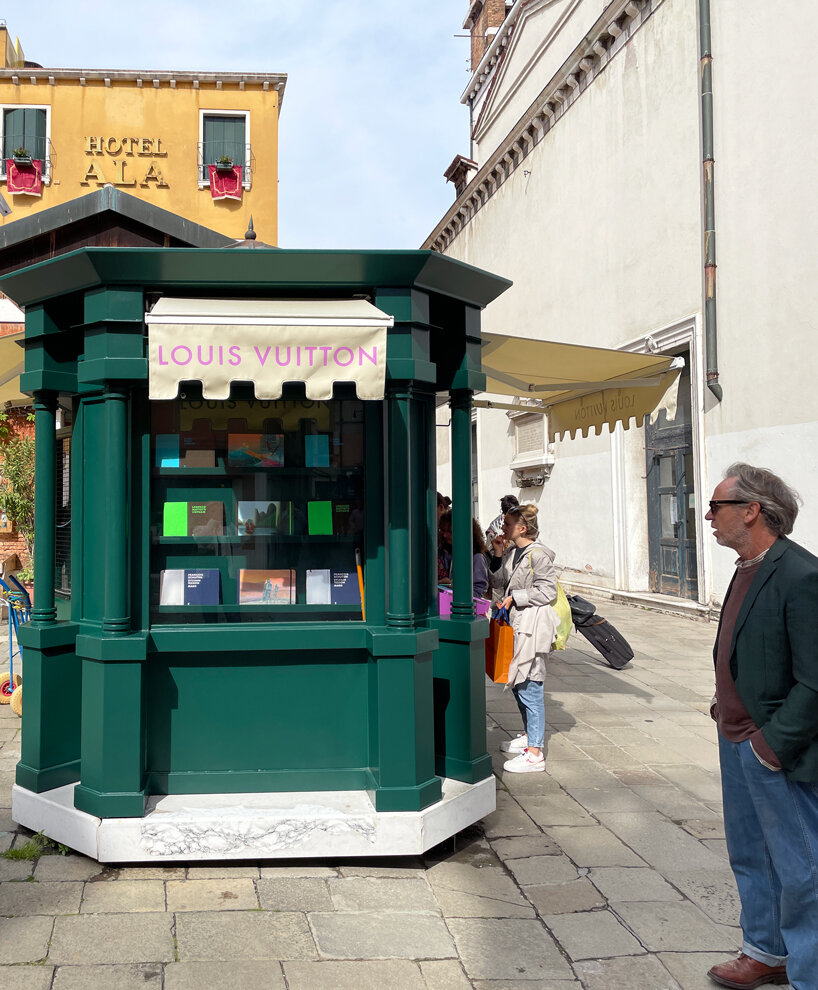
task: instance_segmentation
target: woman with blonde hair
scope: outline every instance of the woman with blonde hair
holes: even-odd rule
[[[503,594],[498,607],[509,609],[510,625],[514,628],[514,653],[507,682],[514,694],[523,722],[523,734],[501,744],[501,750],[512,755],[503,768],[510,772],[533,772],[545,770],[545,760],[542,752],[545,730],[544,682],[547,656],[554,641],[559,620],[551,604],[557,598],[557,576],[553,563],[555,552],[535,540],[539,534],[537,506],[529,504],[510,509],[505,515],[502,534],[492,540],[493,555],[489,569],[489,584]]]

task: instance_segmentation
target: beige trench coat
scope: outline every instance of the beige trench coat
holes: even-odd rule
[[[545,681],[545,658],[550,650],[559,620],[551,605],[557,596],[557,574],[553,565],[554,551],[542,544],[535,542],[526,547],[517,564],[513,564],[515,547],[511,547],[503,556],[501,568],[489,572],[490,587],[500,593],[500,597],[512,596],[515,605],[510,611],[510,621],[515,633],[515,651],[507,682],[512,686],[525,680]],[[533,610],[544,610],[540,615],[531,615]]]

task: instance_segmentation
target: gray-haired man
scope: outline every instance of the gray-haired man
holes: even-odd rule
[[[736,570],[724,602],[715,646],[716,698],[712,713],[718,724],[725,826],[729,856],[741,899],[742,950],[738,958],[711,968],[707,974],[717,985],[742,989],[789,982],[794,990],[818,990],[818,558],[788,539],[798,511],[797,496],[776,474],[738,462],[726,470],[724,479],[715,489],[706,515],[718,543],[737,552]]]

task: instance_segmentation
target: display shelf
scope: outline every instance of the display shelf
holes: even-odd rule
[[[297,467],[249,467],[227,466],[223,462],[213,467],[152,467],[152,477],[187,477],[193,479],[197,477],[211,477],[215,476],[238,477],[246,475],[266,475],[277,478],[316,477],[331,478],[362,475],[363,466]]]
[[[161,605],[157,606],[159,613],[212,614],[218,613],[229,614],[279,614],[292,616],[293,613],[303,613],[307,614],[322,613],[361,614],[362,610],[360,605],[346,604],[317,604],[298,603],[286,605],[229,605],[231,604],[186,606],[180,605]]]
[[[315,535],[309,534],[275,535],[271,534],[254,536],[232,535],[192,537],[158,537],[154,540],[154,544],[163,545],[182,545],[233,544],[251,543],[264,541],[265,544],[303,544],[312,545],[324,543],[350,544],[362,542],[362,536],[358,534],[337,534]]]

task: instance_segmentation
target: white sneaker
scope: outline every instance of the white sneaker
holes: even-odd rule
[[[504,740],[500,745],[500,751],[508,753],[520,753],[527,747],[528,743],[526,734],[518,734],[516,737],[510,740]]]
[[[504,770],[509,772],[522,773],[544,771],[545,767],[545,759],[542,751],[536,756],[528,749],[526,749],[515,757],[504,764]]]

